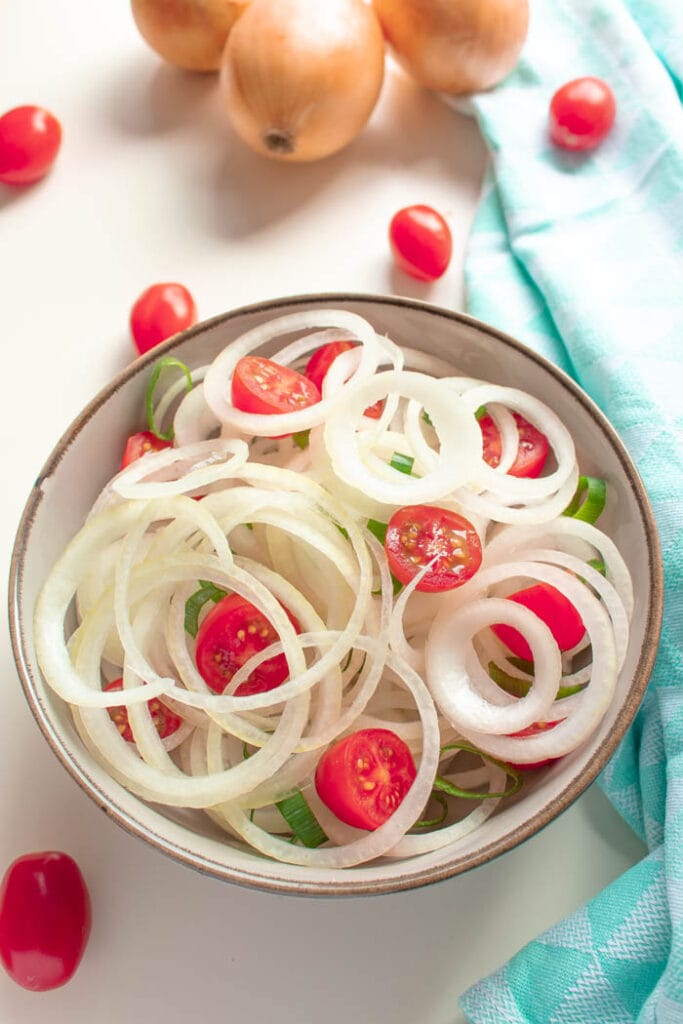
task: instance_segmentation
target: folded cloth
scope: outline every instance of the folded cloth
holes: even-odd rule
[[[649,855],[582,909],[526,946],[504,968],[470,988],[460,1000],[463,1010],[475,1024],[605,1024],[683,1023],[683,434],[683,58],[683,0],[532,0],[530,35],[517,68],[498,88],[473,98],[473,109],[491,153],[491,167],[474,224],[466,261],[467,308],[474,315],[511,333],[570,372],[607,414],[631,452],[652,501],[660,533],[665,573],[664,624],[659,653],[645,699],[629,732],[599,780],[604,791],[649,848]],[[549,100],[560,85],[586,74],[608,81],[617,100],[617,120],[611,133],[597,149],[581,155],[554,148],[547,135]]]

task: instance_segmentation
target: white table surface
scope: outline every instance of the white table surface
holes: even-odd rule
[[[270,296],[343,290],[414,295],[455,309],[463,306],[462,262],[486,155],[475,125],[390,69],[379,105],[361,137],[339,155],[311,165],[289,166],[263,160],[233,136],[216,103],[216,78],[189,75],[166,68],[140,40],[126,2],[6,0],[0,8],[0,112],[27,102],[47,106],[62,120],[65,141],[57,164],[45,182],[25,190],[0,190],[0,285],[4,371],[0,420],[4,478],[1,522],[0,570],[7,579],[14,533],[30,486],[59,435],[89,398],[133,357],[127,326],[129,307],[142,289],[158,280],[180,280],[192,289],[203,317]],[[201,876],[163,857],[106,819],[50,753],[24,701],[5,628],[2,649],[3,708],[0,717],[0,871],[23,851],[65,849],[79,861],[91,891],[95,922],[86,956],[71,984],[48,995],[27,994],[0,972],[0,1020],[5,1024],[53,1021],[88,1024],[225,1020],[385,1024],[456,1024],[463,1021],[456,999],[467,986],[502,963],[530,938],[590,898],[643,854],[640,844],[594,785],[564,815],[524,846],[469,874],[417,891],[368,899],[314,900],[258,893]],[[428,202],[448,215],[456,249],[448,274],[433,286],[422,285],[392,271],[385,235],[393,211],[413,202]]]

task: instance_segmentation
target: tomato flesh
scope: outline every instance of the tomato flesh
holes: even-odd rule
[[[7,111],[0,119],[0,182],[11,185],[24,185],[34,183],[45,176],[54,162],[60,148],[62,133],[59,121],[48,111],[38,106],[26,105]]]
[[[182,718],[169,708],[164,705],[158,698],[153,698],[146,703],[159,736],[163,740],[177,731],[182,723]],[[130,726],[127,708],[122,706],[108,708],[109,715],[123,738],[128,742],[134,742],[133,732]],[[106,691],[122,690],[124,681],[120,678],[113,681],[103,688]]]
[[[558,89],[550,101],[549,124],[550,136],[555,145],[571,151],[584,151],[592,149],[599,145],[610,132],[616,117],[616,101],[610,88],[603,80],[590,76],[569,81]]]
[[[130,316],[130,328],[137,353],[142,354],[174,335],[192,326],[197,321],[197,309],[192,295],[184,285],[174,282],[165,282],[150,286],[138,298],[132,308]]]
[[[585,635],[585,627],[579,613],[571,602],[557,589],[544,583],[540,583],[509,595],[508,599],[529,608],[535,614],[548,626],[561,651],[571,650]],[[495,624],[492,628],[501,641],[505,644],[514,655],[528,661],[533,660],[532,651],[527,641],[518,630],[506,624]]]
[[[512,737],[523,737],[536,735],[541,732],[551,729],[559,724],[560,720],[549,722],[536,722],[524,729],[509,735]],[[560,757],[544,759],[536,762],[522,764],[516,763],[510,763],[510,767],[518,771],[531,770],[543,767],[560,759]]]
[[[31,991],[45,991],[62,986],[73,976],[82,958],[91,931],[91,907],[89,893],[79,868],[71,857],[59,850],[24,854],[15,860],[6,871],[0,887],[0,959],[7,972],[17,984]]]
[[[195,656],[197,668],[210,689],[217,693],[222,693],[237,671],[254,655],[279,640],[279,636],[271,624],[255,606],[237,594],[230,594],[218,602],[203,619],[197,634]],[[288,677],[289,671],[285,654],[280,654],[261,663],[235,691],[235,696],[246,696],[269,691],[281,685]],[[300,632],[299,624],[293,616],[285,609],[296,632]]]
[[[388,523],[385,540],[385,548],[391,572],[403,584],[409,583],[423,567],[437,559],[415,588],[423,592],[435,592],[449,590],[461,585],[471,578],[481,565],[482,557],[481,543],[475,529],[467,519],[447,509],[426,505],[405,506],[394,513]]]
[[[344,340],[328,343],[320,347],[311,355],[303,374],[314,383],[322,396],[323,381],[332,364],[336,358],[344,352],[356,347],[352,342]],[[384,401],[380,399],[364,411],[364,415],[370,418],[380,419],[384,406]]]
[[[127,440],[121,462],[120,469],[123,469],[150,451],[158,451],[172,447],[172,442],[161,439],[149,431],[143,431],[131,435]]]
[[[236,409],[257,414],[279,414],[295,412],[318,403],[321,399],[320,391],[314,383],[302,374],[289,367],[280,365],[269,359],[257,356],[247,356],[240,359],[235,366],[232,379],[232,402]]]
[[[390,245],[396,264],[402,271],[419,280],[432,281],[441,277],[448,268],[452,254],[452,236],[447,223],[440,213],[431,207],[423,204],[417,204],[400,209],[393,217],[390,223],[389,232]]]
[[[543,469],[550,450],[549,438],[518,413],[513,413],[519,436],[518,450],[514,461],[507,474],[520,478],[538,477]],[[483,457],[485,462],[495,469],[500,463],[502,445],[500,433],[492,417],[486,414],[479,421],[483,442]]]
[[[389,729],[363,729],[338,741],[326,750],[319,761],[315,775],[316,792],[324,804],[342,821],[351,826],[366,830],[374,830],[386,822],[402,802],[416,777],[416,767],[411,753],[405,742]]]

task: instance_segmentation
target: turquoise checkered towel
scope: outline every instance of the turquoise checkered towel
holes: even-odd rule
[[[491,168],[473,230],[466,265],[469,312],[518,337],[571,373],[609,416],[635,459],[652,501],[661,536],[666,582],[663,637],[654,673],[638,717],[600,780],[606,794],[648,846],[650,854],[581,910],[528,945],[506,966],[465,993],[461,1005],[474,1024],[683,1024],[683,436],[683,44],[683,0],[532,0],[531,32],[518,67],[500,87],[473,100],[474,111],[492,154]],[[600,76],[612,86],[619,107],[615,128],[599,149],[583,155],[556,150],[547,138],[547,110],[552,93],[564,82],[583,75]]]

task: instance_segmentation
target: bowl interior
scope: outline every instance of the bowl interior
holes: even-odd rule
[[[361,894],[411,888],[448,877],[490,860],[536,832],[578,797],[609,759],[637,710],[653,664],[661,622],[662,580],[656,531],[650,505],[636,471],[619,438],[597,408],[569,378],[513,339],[465,316],[407,299],[339,294],[281,299],[241,309],[201,324],[136,361],[99,393],[70,427],[51,454],[28,499],[14,549],[10,583],[10,625],[15,656],[25,693],[36,719],[54,752],[85,791],[123,827],[184,863],[222,878],[263,889],[306,894]],[[636,602],[627,657],[619,678],[616,695],[598,730],[583,747],[528,780],[522,798],[504,805],[478,830],[453,847],[407,861],[386,861],[346,870],[308,869],[273,862],[232,843],[200,812],[171,811],[144,803],[119,786],[88,754],[75,731],[68,709],[44,683],[36,661],[32,629],[33,605],[48,570],[80,526],[99,491],[115,471],[127,435],[144,427],[144,394],[150,368],[161,354],[172,354],[193,367],[208,363],[227,343],[260,322],[295,311],[322,307],[339,308],[358,313],[397,342],[442,357],[464,374],[523,389],[550,405],[570,429],[576,444],[582,471],[607,478],[609,501],[600,525],[616,542],[632,574]]]

